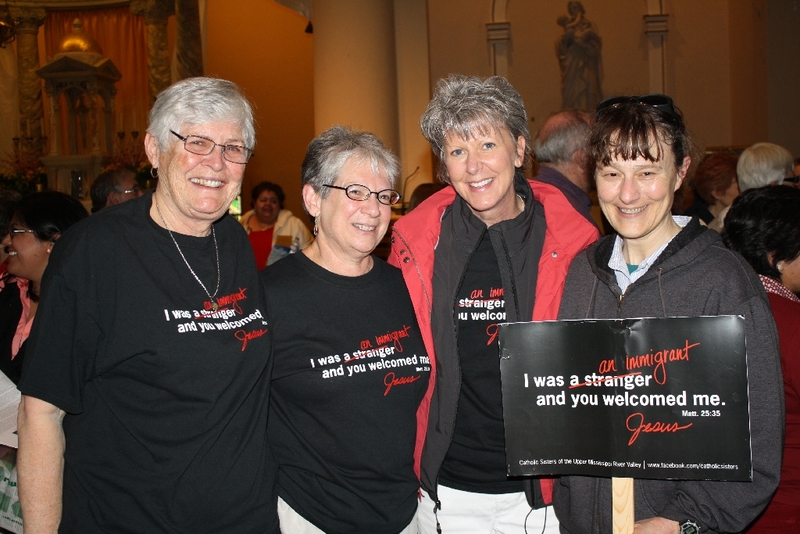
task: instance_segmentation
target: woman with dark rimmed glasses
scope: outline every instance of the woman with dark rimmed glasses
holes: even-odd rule
[[[294,534],[319,534],[326,532],[416,534],[415,516],[419,483],[412,458],[417,437],[417,411],[427,386],[431,368],[400,272],[372,254],[389,227],[392,206],[401,199],[394,189],[400,167],[395,157],[375,135],[335,126],[311,141],[302,166],[303,201],[306,211],[313,217],[315,239],[308,247],[269,266],[261,274],[269,304],[274,360],[268,431],[273,454],[278,464],[278,511],[282,532]]]
[[[636,534],[714,532],[742,532],[766,505],[778,482],[781,461],[783,405],[777,337],[768,301],[758,278],[746,261],[725,248],[717,233],[701,225],[698,219],[671,215],[673,198],[685,177],[691,161],[692,143],[680,112],[667,95],[648,95],[640,97],[616,97],[599,103],[589,140],[589,158],[594,165],[599,204],[617,233],[604,237],[572,261],[558,318],[567,319],[744,315],[746,328],[753,472],[753,483],[638,479],[634,483]],[[563,533],[578,534],[612,531],[612,479],[572,476],[560,479],[555,486],[554,505]]]

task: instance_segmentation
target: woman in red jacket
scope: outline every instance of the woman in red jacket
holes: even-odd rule
[[[572,257],[598,237],[598,230],[578,212],[555,186],[526,180],[523,173],[531,158],[528,119],[520,94],[502,77],[479,78],[454,75],[437,83],[436,92],[421,120],[422,131],[440,160],[439,178],[448,185],[394,224],[390,262],[402,269],[435,375],[419,409],[415,467],[420,471],[423,496],[418,514],[419,533],[437,532],[486,533],[494,531],[538,531],[558,532],[558,523],[550,507],[551,481],[508,479],[507,474],[496,324],[503,322],[555,319],[567,270]]]

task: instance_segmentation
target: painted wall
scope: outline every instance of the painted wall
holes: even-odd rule
[[[780,53],[770,54],[767,65],[769,93],[769,140],[786,147],[796,156],[800,156],[800,105],[797,100],[800,93],[800,16],[800,7],[797,2],[782,0],[768,0],[767,40],[770,51],[779,51]]]
[[[800,16],[793,3],[781,0],[662,0],[663,12],[669,14],[666,42],[666,91],[675,99],[700,147],[713,146],[747,145],[763,140],[778,142],[800,155],[800,139],[793,126],[800,118],[800,106],[796,105],[797,82],[800,75],[800,42],[797,38]],[[511,23],[511,46],[509,78],[524,98],[534,133],[549,114],[561,109],[560,73],[554,45],[562,32],[555,19],[567,11],[567,0],[543,0],[537,1],[505,0],[507,20]],[[586,17],[597,25],[603,41],[603,89],[605,97],[620,94],[644,94],[650,92],[648,73],[648,39],[644,31],[645,0],[622,2],[607,0],[583,0]],[[491,75],[490,49],[486,37],[486,23],[491,21],[493,3],[504,0],[475,0],[454,10],[452,0],[428,0],[431,82],[454,72],[484,76]]]
[[[238,0],[232,10],[230,0],[207,0],[206,74],[234,80],[244,91],[255,107],[257,143],[254,156],[247,165],[243,188],[243,209],[249,209],[251,187],[260,181],[267,180],[280,184],[287,196],[285,206],[304,221],[308,220],[303,211],[300,190],[300,167],[308,144],[314,136],[313,87],[313,35],[304,33],[307,20],[296,12],[272,1],[256,0]]]

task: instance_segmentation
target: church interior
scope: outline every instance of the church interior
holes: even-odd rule
[[[286,208],[302,214],[299,168],[308,143],[316,135],[336,123],[374,132],[399,156],[402,165],[400,191],[407,202],[416,186],[435,181],[435,161],[419,130],[419,120],[437,80],[452,73],[505,76],[523,95],[533,134],[549,115],[565,107],[592,107],[602,96],[660,93],[669,94],[681,110],[700,150],[740,149],[762,140],[777,143],[800,156],[800,109],[795,100],[800,77],[799,0],[639,0],[624,2],[585,0],[580,3],[601,44],[596,70],[598,95],[579,103],[565,101],[565,75],[558,44],[567,29],[571,8],[565,0],[467,0],[237,0],[3,0],[0,13],[0,174],[31,187],[50,187],[85,198],[92,179],[105,167],[125,164],[140,174],[143,186],[148,185],[148,167],[141,148],[150,104],[161,89],[180,79],[203,74],[237,82],[254,105],[257,124],[255,155],[247,166],[240,202],[249,207],[251,186],[265,179],[280,184],[287,193]]]

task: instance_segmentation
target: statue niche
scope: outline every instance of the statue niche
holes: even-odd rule
[[[602,70],[602,42],[595,24],[586,18],[583,5],[577,1],[569,1],[568,6],[568,15],[563,15],[557,19],[557,23],[563,27],[563,34],[556,42],[556,52],[561,72],[562,109],[572,109],[593,110],[603,98],[601,86]]]

